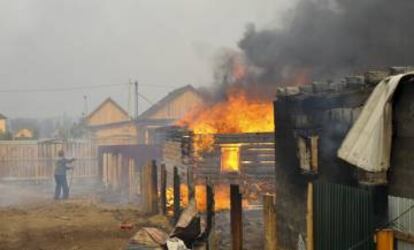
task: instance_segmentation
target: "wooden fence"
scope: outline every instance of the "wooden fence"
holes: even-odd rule
[[[153,160],[159,160],[161,153],[160,146],[150,145],[106,145],[98,147],[99,171],[99,178],[108,190],[111,190],[119,193],[128,195],[128,198],[132,200],[141,195],[142,184],[141,179],[142,170],[145,165]]]
[[[73,157],[77,160],[70,165],[74,167],[73,173],[73,177],[98,177],[97,151],[96,146],[89,141],[80,140],[72,141],[49,140],[47,141],[0,141],[0,180],[44,180],[51,179],[53,176],[55,163],[58,158],[58,151],[63,149],[67,158]]]

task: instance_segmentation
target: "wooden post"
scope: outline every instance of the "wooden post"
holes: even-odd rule
[[[128,186],[128,192],[129,200],[131,201],[133,200],[135,195],[136,195],[135,184],[135,172],[133,160],[131,157],[128,157],[128,171],[129,175]]]
[[[144,164],[144,165],[141,172],[141,185],[142,197],[143,209],[144,213],[147,213],[148,211],[148,186],[147,169],[147,165],[149,164]]]
[[[157,161],[153,160],[151,166],[151,211],[153,214],[157,214],[159,212],[158,193],[158,184],[157,167],[156,162]]]
[[[160,198],[161,208],[161,212],[163,215],[167,215],[167,199],[166,195],[167,185],[167,173],[165,164],[161,164],[160,175],[161,186],[160,187]]]
[[[142,192],[144,209],[144,213],[148,214],[152,213],[152,209],[151,208],[152,204],[151,193],[152,188],[151,179],[151,172],[152,166],[151,162],[147,162],[144,166],[142,173],[142,179],[141,177],[142,183]]]
[[[264,232],[265,236],[264,247],[265,250],[276,250],[277,246],[276,233],[276,216],[275,201],[275,197],[272,195],[264,195],[263,198],[263,212]]]
[[[108,153],[107,164],[107,172],[108,170],[107,177],[107,187],[108,189],[112,189],[112,174],[113,170],[112,172],[113,166],[113,155],[112,153]]]
[[[383,229],[383,230],[376,232],[376,237],[375,235],[376,241],[376,250],[394,250],[394,231],[391,229]]]
[[[310,181],[308,184],[307,201],[307,218],[306,216],[307,222],[307,238],[306,242],[307,246],[306,250],[313,250],[314,248],[314,233],[313,228],[314,230],[313,217],[313,185]]]
[[[215,230],[215,210],[214,191],[212,185],[210,184],[208,180],[206,182],[206,201],[207,207],[206,211],[207,215],[206,227],[207,243],[207,250],[213,250],[217,249],[216,243]]]
[[[187,168],[187,179],[188,195],[188,202],[195,198],[195,192],[193,183],[192,172],[191,167]]]
[[[129,165],[129,157],[125,155],[121,155],[121,168],[120,166],[121,171],[120,178],[121,186],[121,190],[122,194],[126,194],[128,197],[128,201],[130,198],[130,183],[131,175]]]
[[[111,180],[112,190],[116,190],[118,187],[117,176],[117,172],[118,154],[116,153],[112,153],[112,157],[111,170],[112,174],[110,175],[112,176]]]
[[[230,203],[231,217],[230,215],[231,225],[232,246],[232,250],[242,250],[243,235],[242,212],[242,197],[239,191],[239,187],[240,186],[231,184],[230,187],[230,194],[231,198]]]
[[[147,214],[154,214],[158,213],[158,196],[157,173],[157,168],[155,162],[156,161],[152,161],[145,164],[142,175],[142,179],[143,185],[142,184],[143,191],[142,189],[144,204],[144,212]]]
[[[177,167],[174,167],[174,172],[173,189],[174,201],[173,210],[174,214],[173,221],[174,219],[174,224],[178,221],[180,214],[180,176],[179,176]]]

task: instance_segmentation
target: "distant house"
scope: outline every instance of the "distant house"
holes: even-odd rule
[[[2,134],[6,132],[7,130],[7,117],[2,114],[0,114],[0,134]]]
[[[17,139],[32,139],[34,136],[33,131],[27,128],[24,128],[19,130],[14,134],[14,138]]]
[[[170,92],[169,94],[140,115],[136,121],[132,119],[124,109],[112,99],[108,98],[91,113],[85,119],[90,132],[98,145],[115,145],[138,144],[154,144],[154,132],[157,128],[173,124],[182,117],[197,106],[203,103],[203,98],[194,87],[189,85]]]
[[[126,111],[118,104],[111,98],[108,98],[102,103],[92,112],[85,118],[86,123],[91,133],[93,138],[98,145],[115,145],[136,144],[136,129],[131,119]]]
[[[190,85],[188,85],[181,88],[179,88],[171,92],[139,116],[137,121],[138,135],[138,142],[141,144],[151,144],[155,143],[154,133],[156,129],[165,126],[172,125],[190,111],[204,103],[204,99],[200,92]]]

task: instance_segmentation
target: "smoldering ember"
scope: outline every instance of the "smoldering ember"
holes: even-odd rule
[[[175,0],[174,4],[149,1],[104,2],[93,0],[56,3],[46,1],[0,2],[0,66],[0,224],[0,249],[85,250],[117,249],[224,250],[358,250],[363,249],[396,250],[414,249],[414,28],[414,2],[407,0],[331,0],[195,1]]]

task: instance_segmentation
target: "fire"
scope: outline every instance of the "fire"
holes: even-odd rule
[[[239,171],[240,155],[240,145],[236,145],[230,144],[231,145],[226,145],[221,147],[221,170],[226,172],[230,172]]]
[[[228,184],[220,183],[216,183],[214,186],[214,205],[215,211],[221,211],[230,209],[230,187]],[[202,212],[206,211],[207,206],[206,197],[206,186],[201,184],[195,185],[196,206],[199,211]],[[248,201],[243,199],[242,203],[245,208],[249,207]]]
[[[181,185],[180,183],[180,206],[186,207],[187,206],[189,202],[188,197],[189,190],[187,185],[182,183]],[[170,211],[168,212],[172,212],[174,201],[174,191],[172,187],[168,187],[166,190],[166,197],[167,209]]]
[[[217,211],[226,210],[230,208],[230,190],[228,185],[220,184],[216,184],[214,190],[215,194],[214,195],[214,199],[215,205],[214,203],[215,211]],[[196,205],[198,210],[202,212],[206,211],[207,206],[206,199],[206,189],[205,185],[196,185],[195,187],[196,201]]]
[[[242,88],[232,88],[228,93],[227,98],[223,101],[214,104],[209,106],[203,107],[194,112],[191,112],[178,122],[178,125],[185,126],[192,130],[194,134],[194,148],[195,152],[211,151],[214,143],[214,134],[250,133],[265,132],[270,132],[274,131],[273,106],[271,100],[264,100],[258,97],[249,97],[246,90]]]

